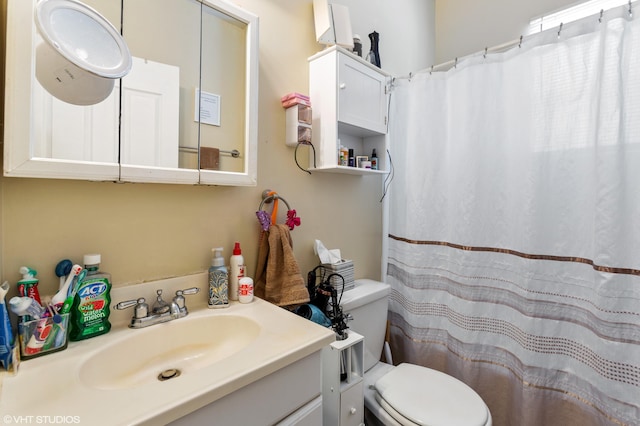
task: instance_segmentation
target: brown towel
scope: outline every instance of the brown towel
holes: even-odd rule
[[[200,147],[200,169],[207,170],[219,170],[220,163],[219,152],[219,148]]]
[[[269,231],[261,231],[256,274],[255,295],[269,302],[281,307],[301,304],[309,302],[309,295],[303,278],[300,273],[299,267],[293,253],[292,243],[288,227],[283,224],[275,224],[270,227]]]

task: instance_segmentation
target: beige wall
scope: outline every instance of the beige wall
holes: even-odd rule
[[[237,0],[236,3],[260,16],[260,77],[258,186],[254,188],[206,187],[151,184],[124,184],[9,178],[0,178],[0,278],[15,283],[19,277],[17,270],[23,264],[37,268],[44,294],[53,292],[57,281],[53,271],[58,260],[67,257],[80,262],[85,252],[100,252],[103,256],[103,267],[112,273],[115,286],[205,270],[210,263],[210,248],[224,245],[227,257],[235,240],[241,241],[250,276],[255,274],[259,230],[255,214],[263,188],[275,189],[287,199],[302,219],[302,226],[292,232],[295,251],[303,274],[316,265],[317,259],[312,251],[313,239],[320,238],[331,248],[341,248],[345,257],[354,259],[357,277],[379,278],[381,229],[381,178],[314,173],[310,176],[296,168],[292,149],[284,145],[284,112],[279,103],[280,96],[291,91],[308,92],[308,57],[322,48],[314,40],[311,0]],[[396,75],[434,62],[432,29],[424,30],[435,23],[435,63],[466,55],[519,37],[531,17],[563,7],[574,0],[493,0],[489,2],[458,0],[416,0],[394,3],[393,10],[362,0],[345,0],[351,11],[354,30],[365,34],[376,28],[382,35],[381,52],[388,60],[382,66]],[[401,32],[385,25],[389,21],[403,23]],[[366,53],[369,44],[366,40],[362,45]],[[401,16],[388,17],[391,11]]]
[[[436,0],[436,15],[435,34],[436,44],[435,63],[437,64],[477,52],[482,51],[487,47],[496,46],[519,38],[524,32],[532,18],[560,9],[580,1],[573,0],[494,0],[487,1],[465,0]]]
[[[236,2],[260,17],[259,137],[258,186],[254,188],[214,187],[152,184],[122,184],[40,179],[0,178],[1,260],[0,276],[14,284],[19,278],[18,267],[27,265],[38,269],[42,294],[52,294],[59,283],[53,272],[56,262],[67,257],[81,263],[83,253],[98,252],[102,254],[104,270],[111,272],[115,286],[201,271],[209,267],[212,247],[223,246],[228,257],[235,239],[241,242],[250,276],[255,274],[259,229],[255,213],[261,200],[260,195],[266,187],[277,191],[297,210],[303,225],[292,232],[295,252],[304,275],[318,263],[312,249],[313,239],[320,238],[329,248],[341,248],[345,257],[354,259],[356,277],[380,278],[381,206],[380,202],[382,181],[380,176],[362,177],[316,173],[309,175],[296,168],[292,148],[284,146],[285,116],[279,98],[290,91],[308,92],[307,58],[320,49],[314,38],[311,0],[245,0]],[[301,157],[306,157],[306,150],[301,148]]]

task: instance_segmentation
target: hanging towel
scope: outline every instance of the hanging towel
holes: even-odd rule
[[[293,252],[292,243],[288,226],[283,224],[272,224],[268,231],[261,232],[256,273],[255,295],[269,302],[281,307],[303,304],[309,302],[309,294]]]

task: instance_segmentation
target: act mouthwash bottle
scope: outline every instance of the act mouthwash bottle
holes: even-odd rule
[[[82,340],[107,333],[110,329],[111,325],[108,319],[110,314],[110,303],[111,275],[105,272],[99,271],[99,267],[101,260],[101,256],[97,254],[84,255],[84,262],[87,273],[85,278],[74,288],[75,294],[71,310],[71,324],[69,336],[70,340],[75,341]]]

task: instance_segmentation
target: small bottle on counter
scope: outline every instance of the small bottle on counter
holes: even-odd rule
[[[230,265],[229,288],[229,300],[238,300],[239,279],[245,276],[245,266],[239,242],[235,242],[233,254],[230,258]]]
[[[35,300],[41,305],[41,301],[38,288],[39,280],[36,278],[37,272],[36,270],[25,266],[19,268],[19,273],[23,275],[22,279],[17,283],[19,295],[33,298]]]
[[[211,250],[214,254],[212,261],[212,265],[209,269],[209,287],[208,308],[225,308],[229,306],[228,295],[228,271],[225,265],[224,259],[222,255],[223,248],[215,248]]]
[[[239,280],[239,303],[250,303],[253,301],[254,293],[254,283],[251,277],[244,277]]]

